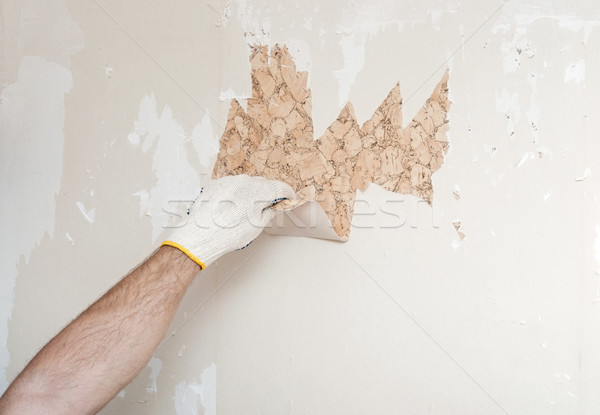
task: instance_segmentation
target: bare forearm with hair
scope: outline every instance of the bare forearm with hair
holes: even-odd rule
[[[135,377],[146,364],[165,333],[185,291],[200,268],[182,252],[171,247],[163,246],[66,327],[37,354],[0,399],[0,414],[92,414],[97,412],[113,398],[121,389]]]

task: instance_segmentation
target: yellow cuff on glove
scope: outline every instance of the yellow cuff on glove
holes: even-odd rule
[[[170,246],[178,249],[184,253],[191,259],[201,267],[201,270],[204,270],[206,268],[206,264],[203,262],[189,251],[189,250],[173,241],[165,241],[160,245],[163,246]]]

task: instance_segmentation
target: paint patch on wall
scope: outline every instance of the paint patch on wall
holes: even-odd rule
[[[572,81],[576,83],[580,83],[585,81],[585,62],[582,58],[581,60],[571,64],[566,68],[565,73],[564,81],[567,82]]]
[[[67,68],[39,57],[26,57],[21,60],[17,81],[3,89],[0,98],[0,201],[0,217],[4,220],[0,238],[3,251],[0,257],[0,395],[8,385],[5,372],[11,358],[7,348],[8,328],[13,302],[13,289],[17,273],[17,264],[21,259],[27,261],[32,250],[41,240],[46,233],[52,236],[54,231],[56,200],[62,177],[64,132],[64,96],[72,87],[71,73]]]
[[[200,383],[194,382],[188,383],[184,381],[178,384],[175,389],[175,395],[173,398],[175,402],[176,415],[216,415],[216,366],[213,362],[209,367],[204,370],[202,374]],[[199,409],[200,404],[202,407],[202,413]]]
[[[399,84],[392,89],[370,120],[359,126],[351,103],[346,104],[336,121],[329,127],[321,138],[315,141],[313,132],[311,90],[307,86],[308,72],[297,72],[294,61],[286,47],[275,45],[271,51],[265,46],[252,48],[251,57],[252,98],[248,100],[247,110],[243,109],[237,100],[233,100],[228,116],[228,121],[220,141],[220,150],[212,177],[240,174],[259,175],[288,182],[301,199],[317,201],[328,217],[337,235],[344,240],[348,239],[357,189],[363,192],[369,183],[375,183],[390,191],[417,196],[431,204],[433,198],[432,174],[441,167],[449,146],[447,136],[449,127],[447,115],[450,105],[447,86],[448,76],[447,71],[428,100],[408,126],[404,127],[402,117],[402,101]]]
[[[364,67],[366,60],[366,46],[367,40],[374,38],[384,25],[374,22],[372,23],[365,23],[358,25],[352,30],[347,29],[342,31],[342,37],[340,41],[344,65],[341,69],[334,71],[334,75],[339,83],[338,102],[340,107],[343,107],[348,101],[352,87],[358,75]]]
[[[151,369],[150,378],[152,382],[151,386],[146,388],[146,392],[155,394],[158,392],[157,383],[157,379],[160,372],[162,368],[162,361],[156,357],[152,357],[148,363],[148,367]]]
[[[506,134],[512,137],[515,133],[515,125],[519,120],[521,116],[521,110],[518,93],[516,91],[511,93],[505,87],[500,95],[496,90],[496,111],[503,113],[507,121]]]
[[[134,129],[127,137],[128,141],[133,145],[141,147],[143,153],[152,152],[153,170],[157,180],[153,187],[149,189],[141,189],[131,195],[139,198],[140,208],[140,215],[150,217],[152,222],[152,242],[156,241],[171,217],[168,211],[179,202],[194,198],[201,188],[201,183],[198,170],[191,162],[191,154],[187,154],[187,149],[191,147],[197,151],[195,155],[201,166],[208,168],[218,151],[210,120],[207,115],[195,126],[190,136],[186,135],[182,126],[176,121],[169,106],[165,106],[160,112],[157,106],[156,97],[152,94],[143,97],[140,103],[138,118],[135,122]]]
[[[85,206],[82,202],[78,201],[77,200],[76,204],[84,218],[90,223],[94,223],[95,221],[95,217],[96,209],[95,207],[88,209]]]

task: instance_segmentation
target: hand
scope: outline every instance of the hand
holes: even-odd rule
[[[274,210],[268,208],[279,200],[295,198],[294,191],[285,183],[260,177],[253,177],[245,175],[225,177],[213,180],[206,186],[188,211],[188,221],[172,233],[162,245],[170,245],[183,251],[203,269],[223,254],[245,247],[257,237],[275,214]]]

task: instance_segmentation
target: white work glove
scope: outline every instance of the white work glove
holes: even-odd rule
[[[275,214],[274,210],[268,207],[281,200],[295,198],[294,191],[285,183],[260,177],[253,177],[246,175],[224,177],[210,181],[203,189],[188,211],[187,222],[172,233],[162,245],[168,245],[179,249],[187,255],[203,269],[223,254],[246,247],[259,235]]]

